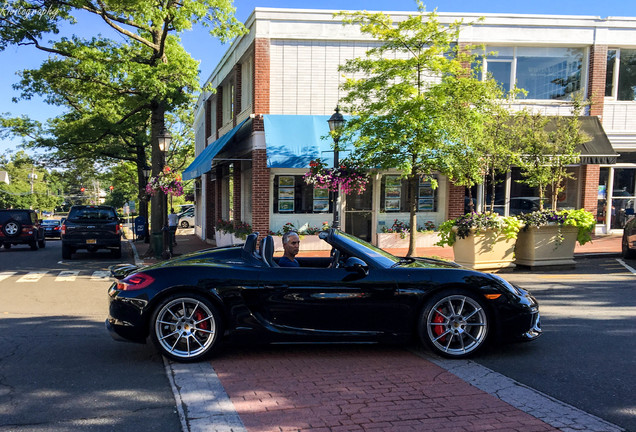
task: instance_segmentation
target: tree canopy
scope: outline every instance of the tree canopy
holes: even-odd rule
[[[474,154],[479,141],[472,138],[483,135],[484,122],[490,112],[487,108],[492,96],[492,83],[482,82],[472,72],[469,67],[475,60],[471,47],[458,44],[459,31],[465,23],[458,21],[446,25],[440,22],[436,12],[426,13],[422,2],[418,1],[418,13],[396,22],[389,16],[382,13],[356,12],[339,12],[345,25],[359,25],[362,33],[372,36],[378,42],[363,57],[350,60],[340,67],[347,78],[342,87],[346,94],[340,101],[343,111],[353,114],[342,133],[342,140],[353,142],[354,156],[360,164],[373,168],[399,168],[409,183],[410,235],[409,256],[415,252],[415,242],[417,202],[416,188],[420,177],[431,175],[434,170],[439,170],[460,181],[473,181],[480,166],[465,164]]]

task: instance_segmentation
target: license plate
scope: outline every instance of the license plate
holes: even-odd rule
[[[96,244],[97,240],[96,242],[96,239],[87,239],[86,242],[88,244]]]

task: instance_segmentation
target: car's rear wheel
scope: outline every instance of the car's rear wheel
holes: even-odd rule
[[[111,254],[113,257],[114,258],[121,258],[121,246],[119,246],[119,247],[115,249],[111,249]]]
[[[188,228],[189,226],[189,222],[184,220],[185,221],[181,221],[180,226],[183,228]]]
[[[4,243],[4,248],[6,249],[10,249],[12,245],[9,243]]]
[[[624,236],[622,240],[622,256],[629,259],[634,258],[636,257],[636,250],[630,249],[629,246],[628,242],[627,237]]]
[[[178,294],[165,299],[156,309],[152,316],[151,323],[151,338],[159,350],[166,356],[180,362],[192,362],[200,360],[209,355],[218,347],[222,333],[222,323],[220,314],[215,306],[208,300],[198,294]]]
[[[46,240],[43,236],[39,241],[38,239],[38,246],[41,248],[45,248],[46,246]]]
[[[489,316],[482,301],[474,294],[461,290],[447,290],[432,297],[427,303],[420,316],[418,331],[421,341],[436,353],[449,358],[463,358],[473,355],[485,345],[490,327]]]
[[[70,260],[72,257],[73,250],[72,249],[70,246],[62,244],[62,258]]]
[[[30,242],[29,243],[31,250],[37,250],[39,249],[38,245],[38,241],[37,240],[33,240]]]

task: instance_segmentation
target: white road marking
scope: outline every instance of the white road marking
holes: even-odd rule
[[[108,271],[94,271],[92,275],[91,280],[101,280],[110,278],[110,272]]]
[[[41,272],[39,272],[35,271],[37,272],[30,272],[23,276],[19,278],[16,282],[19,283],[30,283],[37,282],[44,276],[48,273],[47,271]]]
[[[617,261],[629,271],[633,274],[636,275],[636,269],[635,269],[627,264],[622,259],[618,259],[617,257]]]
[[[16,274],[18,272],[5,271],[7,272],[0,272],[0,281],[1,281],[10,277]]]
[[[61,271],[58,275],[55,280],[57,282],[70,282],[75,281],[75,280],[79,274],[80,271]]]

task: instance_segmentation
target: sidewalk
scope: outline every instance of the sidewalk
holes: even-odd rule
[[[577,243],[575,247],[575,256],[583,256],[613,254],[617,255],[621,253],[621,235],[596,235],[592,237],[592,241],[582,246]],[[211,248],[215,246],[214,242],[208,243],[193,233],[193,229],[177,229],[176,237],[177,245],[172,249],[177,256],[205,249]],[[428,247],[426,248],[417,248],[416,252],[416,256],[439,258],[450,260],[454,259],[453,247]],[[131,244],[136,252],[135,258],[138,264],[148,265],[160,261],[151,256],[147,256],[150,244],[142,241],[131,241]],[[394,249],[385,249],[389,252],[397,256],[405,256],[407,252],[407,248],[396,248]],[[315,252],[304,252],[300,255],[313,256],[328,255],[328,252],[320,251]],[[126,231],[126,237],[132,240],[132,235],[130,231]]]

